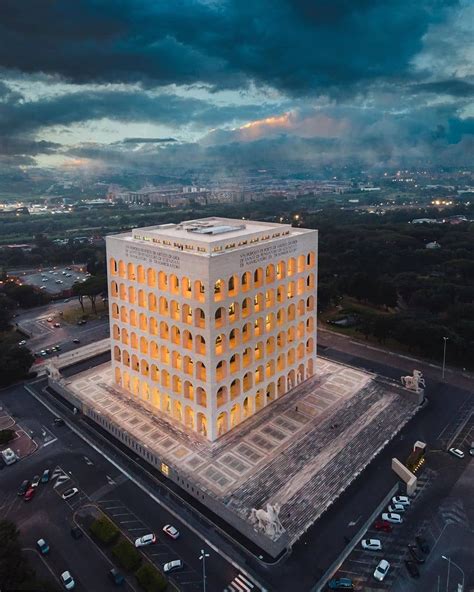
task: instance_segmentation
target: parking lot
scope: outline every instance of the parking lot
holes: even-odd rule
[[[132,542],[142,536],[151,532],[148,526],[121,502],[117,499],[106,499],[100,501],[98,505],[117,525]],[[157,542],[141,549],[144,553],[158,568],[162,569],[165,563],[181,558],[175,548],[174,541],[163,532],[155,532],[157,538]],[[184,590],[187,592],[202,591],[202,574],[198,573],[183,561],[184,568],[169,575],[169,579],[177,584],[180,590]]]
[[[350,578],[353,582],[356,590],[363,590],[367,592],[376,591],[391,590],[395,581],[400,575],[404,578],[407,573],[404,563],[404,559],[410,559],[408,545],[415,543],[415,536],[420,528],[416,524],[416,512],[424,497],[434,475],[428,468],[418,479],[417,489],[410,504],[402,515],[403,523],[399,525],[393,523],[391,532],[386,532],[375,529],[373,524],[368,529],[362,538],[380,540],[382,547],[381,551],[371,551],[363,549],[359,542],[337,572],[334,578]],[[383,558],[390,563],[390,568],[382,583],[378,582],[373,576],[375,568]]]
[[[75,282],[79,281],[83,281],[89,277],[87,273],[85,273],[74,267],[55,267],[50,269],[44,269],[35,273],[21,276],[22,283],[34,286],[41,289],[50,294],[54,295],[70,289]]]

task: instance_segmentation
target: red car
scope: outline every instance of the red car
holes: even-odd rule
[[[392,527],[391,524],[386,521],[382,520],[377,520],[374,524],[374,528],[379,531],[390,532],[392,531]]]
[[[31,500],[33,496],[34,496],[36,492],[36,488],[32,487],[29,487],[24,496],[24,500],[27,501]]]

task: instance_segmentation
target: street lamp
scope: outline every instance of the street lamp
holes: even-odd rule
[[[443,351],[443,356],[442,375],[442,380],[444,380],[445,372],[446,353],[446,347],[448,339],[448,337],[443,337],[444,342]]]
[[[209,555],[209,554],[205,552],[205,551],[201,549],[201,554],[198,559],[202,561],[203,571],[203,592],[206,592],[206,580],[205,561],[207,557],[208,559]]]
[[[447,578],[446,591],[448,592],[449,582],[450,572],[450,568],[451,564],[455,567],[461,572],[462,578],[461,588],[461,592],[464,592],[465,575],[464,572],[461,567],[457,564],[449,557],[442,555],[441,558],[448,561],[448,573]]]

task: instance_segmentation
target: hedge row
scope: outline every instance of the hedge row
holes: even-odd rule
[[[114,556],[115,556],[119,563],[125,570],[130,571],[135,571],[140,565],[142,559],[140,554],[134,546],[126,539],[123,538],[113,547],[112,552]]]
[[[119,535],[119,529],[107,518],[104,516],[97,519],[93,522],[89,528],[91,534],[95,536],[100,542],[106,545],[110,545],[118,539]]]
[[[167,581],[157,569],[149,564],[144,564],[135,573],[137,579],[141,587],[147,592],[163,592],[167,587]]]

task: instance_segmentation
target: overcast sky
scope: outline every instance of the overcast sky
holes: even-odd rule
[[[140,0],[1,0],[0,37],[0,166],[3,170],[39,166],[98,168],[111,164],[149,169],[165,164],[235,161],[250,164],[260,158],[271,164],[294,157],[314,163],[335,164],[354,158],[371,165],[397,166],[401,162],[472,165],[474,120],[474,3],[469,0]]]

